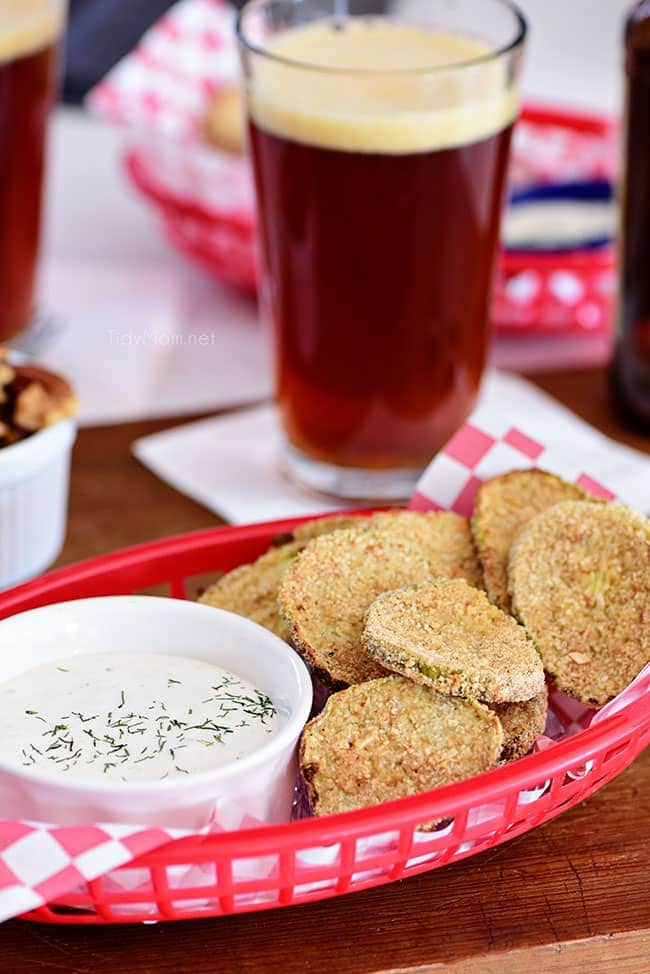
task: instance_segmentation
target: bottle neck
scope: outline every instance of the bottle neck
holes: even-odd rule
[[[626,27],[626,39],[628,46],[638,50],[650,50],[650,0],[641,0],[637,7],[633,9],[628,19]]]

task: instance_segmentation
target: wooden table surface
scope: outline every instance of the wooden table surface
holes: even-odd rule
[[[443,970],[476,974],[535,972],[573,974],[648,974],[650,970],[650,750],[629,769],[590,800],[519,839],[455,865],[388,886],[306,906],[227,918],[148,926],[65,928],[13,921],[0,927],[0,971],[46,974],[214,974],[264,974],[268,972],[323,974]],[[126,545],[215,524],[211,514],[163,484],[130,457],[129,446],[136,437],[173,424],[167,421],[81,431],[74,456],[69,530],[61,564]],[[537,383],[608,434],[650,453],[650,438],[625,430],[610,413],[605,375],[598,371],[556,373],[536,378]]]

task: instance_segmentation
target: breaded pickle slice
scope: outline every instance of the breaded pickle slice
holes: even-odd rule
[[[514,612],[536,640],[545,668],[558,687],[588,706],[600,707],[625,688],[650,659],[650,521],[626,507],[571,501],[556,505],[535,518],[520,534],[510,554],[509,582]]]
[[[544,674],[541,660],[530,637],[515,620],[490,603],[485,593],[469,586],[464,580],[439,579],[430,583],[413,586],[389,593],[377,599],[368,609],[362,639],[369,656],[386,668],[444,693],[491,702],[517,702],[530,699],[544,689]]]
[[[585,500],[589,497],[580,487],[566,482],[557,476],[537,469],[510,472],[488,480],[478,490],[471,524],[474,541],[483,573],[485,587],[491,600],[505,611],[510,611],[511,607],[507,581],[507,567],[510,548],[519,531],[535,516],[554,504],[568,500]]]
[[[445,696],[397,676],[392,675],[349,688],[330,697],[322,713],[305,727],[300,743],[300,769],[308,788],[314,814],[325,815],[361,808],[425,791],[487,771],[497,764],[502,747],[503,733],[498,717],[483,704]]]
[[[366,609],[382,593],[411,582],[431,578],[429,561],[416,546],[389,533],[374,529],[350,529],[319,537],[311,542],[283,578],[279,594],[281,612],[290,632],[292,642],[310,667],[328,688],[335,690],[383,675],[384,670],[361,649],[360,638]]]
[[[292,533],[295,540],[305,544],[317,537],[339,530],[362,527],[370,523],[373,516],[361,515],[339,515],[335,514],[302,523],[295,528]]]
[[[430,512],[393,511],[376,514],[373,518],[371,525],[419,545],[430,560],[437,576],[451,578],[464,578],[469,584],[483,588],[481,571],[474,548],[468,519],[452,512]]]
[[[546,725],[548,708],[548,694],[545,686],[543,691],[526,702],[513,703],[487,704],[499,718],[503,729],[504,739],[500,758],[503,763],[511,761],[528,754],[532,748],[538,736],[543,733]]]
[[[404,585],[445,575],[460,576],[476,581],[478,570],[470,539],[467,520],[455,514],[434,513],[393,512],[379,515],[372,524],[320,536],[312,541],[284,579],[279,596],[282,612],[293,643],[322,681],[331,689],[337,689],[381,675],[384,671],[367,656],[360,643],[364,615],[369,605],[381,594]]]
[[[352,528],[363,529],[382,529],[419,544],[435,559],[437,572],[447,577],[463,577],[472,584],[482,588],[482,575],[474,549],[468,519],[451,512],[418,512],[395,510],[369,515],[333,515],[303,523],[296,528],[290,539],[306,543],[317,537],[339,530]]]
[[[280,616],[277,599],[280,582],[285,572],[294,562],[304,545],[292,542],[269,550],[254,562],[234,569],[205,591],[198,601],[205,604],[224,609],[246,617],[270,630],[283,639],[288,640],[289,634]]]

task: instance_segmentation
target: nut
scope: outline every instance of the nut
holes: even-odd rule
[[[0,345],[0,446],[8,446],[44,428],[72,415],[76,412],[78,404],[71,387],[64,378],[33,365],[11,365],[7,358],[8,350]]]
[[[4,387],[12,382],[15,376],[15,371],[8,363],[0,359],[0,387],[2,387],[2,391],[4,394]]]
[[[15,425],[26,431],[34,432],[42,428],[45,424],[46,416],[52,405],[52,400],[40,382],[31,382],[16,396],[13,419]]]

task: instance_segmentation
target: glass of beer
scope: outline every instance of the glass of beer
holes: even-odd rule
[[[65,20],[65,0],[0,0],[0,341],[14,337],[29,326],[34,310],[34,291],[41,222],[42,192],[48,115],[55,96],[58,77],[58,50]]]
[[[257,193],[262,274],[261,303],[272,326],[277,395],[289,467],[302,483],[344,497],[397,498],[408,496],[420,472],[466,418],[475,402],[488,350],[490,300],[512,126],[517,112],[519,77],[526,27],[522,14],[503,0],[251,0],[239,15],[238,30],[246,81],[249,141]]]

